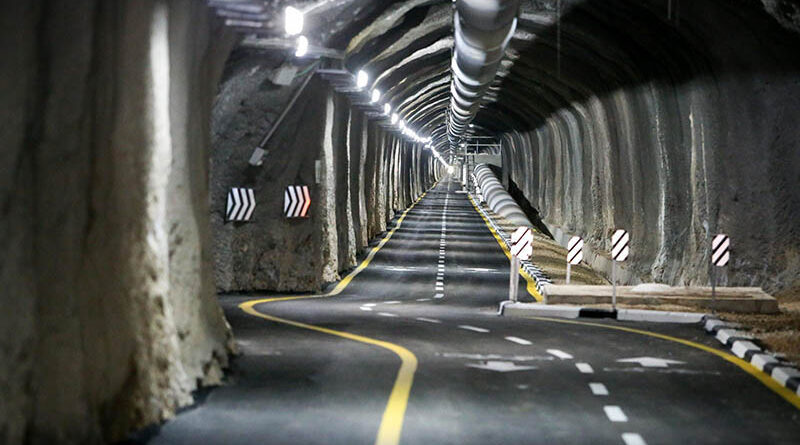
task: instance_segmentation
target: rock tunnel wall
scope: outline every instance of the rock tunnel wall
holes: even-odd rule
[[[709,0],[688,2],[569,1],[558,24],[552,8],[522,16],[522,26],[537,32],[537,41],[519,50],[498,102],[520,110],[517,124],[503,132],[503,161],[513,188],[518,189],[539,211],[557,235],[581,235],[587,238],[594,267],[609,271],[610,233],[616,228],[627,228],[632,233],[632,254],[622,280],[632,282],[653,280],[673,284],[708,284],[708,237],[720,231],[732,237],[732,264],[719,272],[724,285],[759,285],[772,292],[798,285],[800,266],[800,45],[797,8],[792,2],[766,2],[770,13],[795,10],[780,17],[783,28],[755,1],[726,2]]]
[[[207,168],[211,101],[233,39],[217,29],[203,3],[189,0],[159,1],[150,0],[108,1],[79,0],[67,2],[45,1],[5,2],[0,22],[3,62],[0,66],[0,96],[2,173],[0,177],[0,273],[2,312],[0,316],[0,443],[101,443],[120,439],[133,428],[164,419],[192,400],[191,393],[199,385],[219,382],[230,350],[230,332],[215,299],[209,241]]]
[[[353,106],[346,95],[338,93],[319,74],[314,76],[268,144],[262,166],[250,166],[248,161],[253,150],[314,66],[302,68],[291,86],[282,87],[271,82],[284,60],[235,54],[231,55],[214,109],[212,131],[214,148],[211,173],[211,217],[214,240],[216,284],[221,292],[278,291],[318,291],[357,265],[356,260],[371,238],[386,230],[388,222],[431,186],[436,172],[429,152],[404,141]],[[226,222],[225,215],[227,195],[232,186],[254,188],[257,204],[251,222]],[[311,201],[310,218],[287,218],[284,214],[284,190],[289,185],[309,185]]]

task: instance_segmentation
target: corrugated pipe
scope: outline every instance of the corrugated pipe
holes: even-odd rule
[[[535,227],[534,226],[516,202],[504,188],[488,164],[480,164],[475,167],[474,172],[477,185],[481,188],[481,192],[489,208],[495,213],[503,217],[517,226]]]
[[[451,90],[451,101],[448,128],[449,139],[452,145],[458,143],[465,133],[470,123],[478,112],[481,100],[494,79],[508,43],[513,35],[517,25],[517,17],[520,0],[457,0],[454,22],[455,32],[454,54],[451,66],[452,75]]]

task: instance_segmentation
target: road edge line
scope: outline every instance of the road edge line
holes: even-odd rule
[[[691,341],[663,334],[632,328],[571,320],[557,319],[545,317],[520,317],[522,318],[566,324],[571,324],[615,330],[638,334],[652,337],[681,344],[713,354],[737,366],[744,371],[749,374],[800,411],[800,396],[776,380],[769,374],[757,368],[748,361],[741,359],[730,353]]]

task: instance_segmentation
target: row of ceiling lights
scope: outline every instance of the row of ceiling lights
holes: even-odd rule
[[[304,26],[304,18],[307,11],[303,11],[291,6],[287,6],[284,11],[285,23],[285,31],[288,36],[298,36],[295,51],[295,56],[299,58],[303,57],[307,54],[309,45],[308,39],[302,34]],[[430,149],[436,158],[452,173],[452,168],[432,146],[430,137],[422,137],[409,127],[405,123],[396,112],[392,113],[391,104],[383,103],[383,114],[390,118],[391,125],[397,126],[402,134],[413,141],[417,143],[425,144],[425,147]],[[367,86],[369,82],[369,75],[363,70],[359,70],[356,75],[356,87],[360,90],[364,90]],[[370,95],[370,103],[380,107],[381,92],[377,89],[372,89]]]

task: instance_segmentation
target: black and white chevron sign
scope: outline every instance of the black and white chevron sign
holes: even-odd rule
[[[727,265],[730,259],[730,240],[728,236],[724,234],[717,234],[712,241],[712,263],[716,266],[722,267]]]
[[[528,227],[519,227],[512,235],[512,241],[511,254],[522,260],[529,260],[532,254],[532,245],[533,237],[532,230]]]
[[[568,243],[568,247],[567,262],[573,265],[579,264],[583,259],[583,252],[584,242],[582,238],[578,236],[573,236]]]
[[[629,255],[630,251],[629,247],[630,237],[627,231],[623,229],[616,230],[612,236],[612,260],[621,262],[626,260]]]
[[[289,218],[308,217],[308,212],[311,202],[308,186],[304,185],[290,185],[285,189],[284,210],[285,215]]]
[[[227,196],[227,202],[226,219],[229,221],[249,221],[252,215],[256,205],[253,188],[232,188]]]

